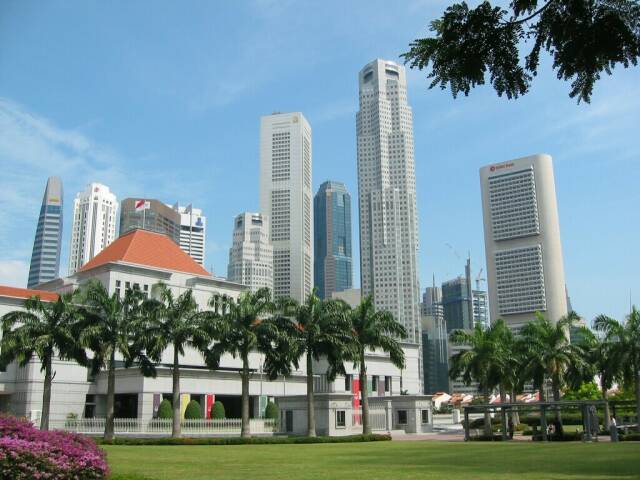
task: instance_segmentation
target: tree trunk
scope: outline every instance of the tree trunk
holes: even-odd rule
[[[51,401],[52,379],[52,359],[50,355],[45,361],[45,375],[43,389],[43,400],[41,416],[40,427],[41,430],[49,430],[50,405]]]
[[[112,441],[114,437],[114,407],[115,385],[115,346],[110,355],[108,369],[107,401],[106,402],[106,418],[104,436],[105,441]]]
[[[501,384],[499,387],[499,393],[501,405],[507,403],[507,395],[505,387]],[[509,423],[510,419],[508,415],[503,417],[501,413],[501,418],[505,418],[505,423],[503,426],[506,430],[508,432],[510,431],[509,427]]]
[[[241,374],[242,386],[242,394],[241,417],[241,437],[246,437],[250,436],[250,432],[249,397],[249,369],[248,354],[244,353],[242,357],[243,365]]]
[[[640,368],[636,365],[635,378],[635,384],[636,406],[636,423],[637,427],[636,428],[639,433],[640,431]]]
[[[307,387],[307,406],[308,428],[307,436],[312,437],[316,437],[315,407],[314,396],[313,360],[311,353],[308,350],[306,359]]]
[[[360,383],[360,390],[362,399],[361,404],[362,414],[362,418],[363,434],[371,434],[371,427],[369,423],[369,409],[367,389],[367,378],[365,361],[364,348],[360,353],[360,371],[359,375]]]
[[[489,410],[485,408],[484,415],[484,434],[487,438],[492,436],[492,429],[491,418]],[[490,393],[488,388],[485,388],[484,391],[485,404],[489,405],[490,401]]]
[[[560,402],[560,383],[559,378],[553,376],[552,381],[552,389],[554,402]],[[555,408],[556,434],[561,436],[563,433],[563,429],[561,412],[559,408]]]
[[[512,411],[512,420],[514,427],[520,423],[519,420],[519,415],[518,411],[515,407]],[[511,403],[517,403],[517,397],[516,392],[514,389],[511,393]]]
[[[604,430],[609,432],[610,428],[610,413],[608,401],[607,390],[605,386],[601,384],[601,390],[602,398],[605,402],[604,407]]]
[[[172,405],[173,409],[172,424],[172,438],[177,438],[181,436],[181,402],[179,360],[179,350],[175,344],[174,346],[174,353],[172,373],[172,378],[173,382],[172,389]]]

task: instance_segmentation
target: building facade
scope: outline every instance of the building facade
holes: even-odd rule
[[[0,286],[0,315],[23,308],[24,300],[37,294],[45,301],[56,300],[57,294],[71,292],[94,279],[103,284],[110,295],[124,295],[127,289],[138,289],[153,299],[157,293],[156,285],[162,281],[176,296],[191,288],[195,300],[201,309],[213,309],[223,314],[224,299],[236,300],[248,287],[213,276],[184,252],[168,236],[137,229],[121,236],[71,276],[57,279],[40,285],[41,290],[29,290]],[[208,370],[199,351],[188,346],[179,357],[181,372],[180,379],[181,403],[183,407],[191,400],[198,400],[204,418],[208,417],[213,400],[223,401],[228,418],[240,418],[242,382],[238,373],[242,366],[242,360],[229,354],[223,355],[218,370]],[[81,418],[106,417],[107,373],[101,372],[95,376],[88,375],[87,369],[75,363],[55,358],[54,362],[55,376],[52,387],[51,428],[61,428],[70,414]],[[156,416],[159,402],[171,396],[173,350],[170,346],[163,354],[155,377],[143,377],[138,368],[123,368],[122,358],[116,357],[115,388],[115,416],[119,418],[139,418],[145,422]],[[42,409],[43,373],[39,361],[35,358],[22,367],[13,361],[0,375],[0,411],[37,420]],[[403,370],[397,369],[383,352],[366,352],[370,383],[364,391],[371,397],[387,397],[407,391],[411,394],[419,393],[417,363],[418,345],[412,344],[404,347],[408,366]],[[249,367],[252,371],[249,386],[251,417],[259,417],[266,397],[304,396],[306,392],[306,378],[304,369],[295,369],[285,378],[269,381],[262,368],[265,356],[254,350],[249,357]],[[357,384],[358,371],[352,364],[347,364],[347,374],[330,383],[323,374],[317,376],[318,392],[348,392],[356,406],[362,393]],[[326,371],[326,362],[321,359],[313,370],[320,373]],[[299,365],[306,364],[303,356]]]
[[[333,293],[352,288],[352,254],[351,231],[351,198],[344,184],[339,182],[328,181],[321,184],[314,198],[314,267],[315,285],[319,297],[323,299],[331,297]]]
[[[408,341],[420,343],[420,298],[418,264],[418,232],[412,114],[411,108],[407,102],[407,86],[404,68],[396,63],[378,59],[366,65],[359,73],[359,110],[356,117],[360,235],[361,288],[364,296],[372,294],[377,308],[391,312],[407,329]]]
[[[448,340],[448,333],[442,303],[442,291],[440,287],[435,286],[435,277],[432,287],[427,287],[423,295],[423,301],[421,306],[422,342],[423,356],[424,394],[432,394],[439,392],[449,392],[450,388],[448,372],[449,365]]]
[[[116,196],[110,191],[108,187],[99,183],[90,183],[84,192],[79,192],[74,201],[68,271],[70,275],[74,273],[116,239],[116,227],[118,204]]]
[[[566,290],[552,159],[549,155],[540,154],[486,166],[480,169],[489,296],[490,317],[494,319],[503,318],[515,331],[534,318],[535,311],[541,312],[552,322],[567,314]]]
[[[460,276],[456,278],[442,283],[442,304],[445,321],[449,332],[459,329],[469,330],[473,329],[473,313],[471,292],[468,285],[467,278]]]
[[[58,277],[59,271],[63,224],[63,186],[60,177],[49,177],[46,186],[44,193],[34,240],[29,272],[27,287],[32,288],[39,284]]]
[[[474,326],[479,324],[483,329],[487,329],[490,325],[489,311],[488,304],[488,296],[486,291],[482,290],[472,290],[473,308],[473,322]]]
[[[302,303],[313,289],[313,237],[312,184],[312,133],[310,125],[301,112],[293,113],[277,113],[261,117],[260,144],[260,210],[268,217],[270,224],[270,241],[273,246],[274,292],[275,298],[290,297]]]
[[[181,215],[179,211],[155,199],[127,198],[121,201],[120,224],[120,236],[124,235],[135,229],[142,229],[166,235],[173,240],[176,244],[180,245],[181,235]]]
[[[180,221],[180,229],[179,244],[180,248],[188,254],[200,265],[204,267],[205,257],[206,233],[206,218],[203,214],[201,209],[194,208],[191,204],[183,208],[176,203],[172,208],[179,213]]]
[[[273,248],[269,240],[269,226],[267,218],[262,214],[245,212],[235,217],[234,224],[232,246],[229,253],[229,259],[227,277],[230,281],[248,286],[253,293],[261,288],[267,287],[273,293]]]

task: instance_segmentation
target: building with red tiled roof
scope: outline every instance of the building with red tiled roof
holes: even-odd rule
[[[47,291],[12,287],[10,286],[4,286],[0,285],[0,297],[13,298],[23,300],[36,296],[40,297],[41,300],[46,301],[55,301],[58,299],[59,295],[55,293]]]
[[[90,281],[100,281],[111,295],[123,296],[128,289],[140,290],[148,297],[155,297],[157,284],[161,282],[171,289],[175,297],[189,290],[200,309],[211,309],[223,314],[228,301],[236,301],[249,287],[211,275],[168,237],[161,234],[137,229],[118,238],[72,275],[39,285],[39,291],[0,286],[0,315],[21,308],[25,299],[35,292],[43,299],[56,299],[58,294],[74,291]],[[199,350],[187,347],[179,358],[181,367],[180,386],[182,392],[180,401],[185,405],[191,400],[198,400],[204,418],[208,417],[213,400],[222,400],[229,417],[239,418],[241,382],[238,370],[242,368],[242,359],[224,354],[216,371],[208,369]],[[88,378],[87,369],[74,363],[57,359],[55,363],[56,376],[53,384],[51,408],[51,424],[53,428],[63,427],[68,414],[80,417],[105,417],[107,380],[104,371],[93,378]],[[141,418],[145,425],[156,413],[161,400],[171,394],[173,351],[171,347],[162,354],[155,378],[144,378],[138,368],[123,368],[119,357],[115,375],[116,418]],[[42,380],[41,365],[35,359],[26,366],[10,365],[6,372],[0,372],[0,410],[10,409],[13,413],[37,420],[42,403]],[[373,397],[385,398],[403,405],[419,391],[419,371],[407,369],[400,370],[391,363],[387,355],[381,352],[367,352],[367,364],[370,381],[365,390]],[[268,382],[262,374],[251,375],[250,386],[253,416],[259,417],[266,397],[297,396],[305,406],[306,376],[302,368],[283,378]],[[360,395],[357,370],[351,365],[346,365],[347,377],[331,382],[321,375],[318,392],[341,396],[350,409],[353,405],[353,400]],[[264,356],[257,352],[250,352],[249,367],[254,372],[262,372]],[[408,363],[417,365],[419,357],[418,346],[403,345]],[[322,359],[314,368],[319,372],[327,371]],[[349,426],[352,418],[351,410],[345,410],[345,418]],[[410,417],[418,423],[423,416],[418,414]],[[428,423],[423,423],[414,428],[430,428]],[[430,397],[421,398],[421,402],[430,404]],[[399,395],[401,387],[411,395]],[[352,432],[346,427],[340,434]]]
[[[79,269],[79,272],[84,272],[109,263],[117,263],[141,265],[166,270],[202,276],[212,276],[166,235],[141,229],[135,229],[121,236]]]

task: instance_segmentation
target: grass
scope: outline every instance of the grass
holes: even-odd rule
[[[552,443],[548,444],[487,442],[466,444],[429,441],[395,441],[352,444],[201,446],[104,446],[113,475],[111,480],[145,480],[149,479],[172,480],[244,480],[253,478],[297,480],[342,479],[390,480],[403,479],[438,479],[447,478],[504,480],[516,478],[520,480],[640,479],[640,443]]]

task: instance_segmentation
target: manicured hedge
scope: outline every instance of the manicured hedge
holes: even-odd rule
[[[582,425],[582,417],[580,413],[575,413],[564,413],[561,416],[563,425]],[[540,415],[526,415],[520,417],[520,422],[532,426],[540,426]],[[555,414],[549,414],[548,412],[547,416],[547,424],[552,424],[555,420]]]
[[[160,402],[158,409],[157,416],[157,417],[161,419],[169,419],[173,418],[173,413],[172,406],[170,401],[166,399],[165,399]]]
[[[224,419],[226,418],[225,409],[223,403],[220,401],[215,401],[215,402],[211,409],[210,413],[210,417],[213,419]]]
[[[277,405],[273,402],[268,402],[265,409],[265,418],[270,419],[278,420],[279,412]]]
[[[191,400],[187,405],[185,411],[184,418],[188,420],[196,420],[202,418],[201,409],[199,402],[195,400]]]
[[[140,445],[234,445],[257,444],[304,444],[327,443],[349,443],[383,441],[391,441],[390,435],[374,434],[368,435],[357,435],[338,437],[283,437],[279,436],[259,437],[217,437],[195,438],[191,437],[177,438],[141,438],[121,437],[115,438],[112,442],[107,442],[98,438],[96,441],[100,444],[127,445],[137,446]]]

